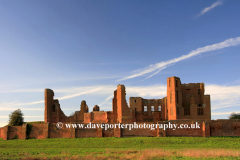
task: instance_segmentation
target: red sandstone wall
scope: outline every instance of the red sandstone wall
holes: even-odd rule
[[[129,130],[128,128],[120,129],[109,129],[107,130],[99,128],[85,129],[74,129],[76,128],[68,129],[65,128],[61,129],[57,129],[55,123],[47,124],[49,123],[41,124],[31,124],[32,128],[28,138],[35,138],[39,139],[44,138],[72,138],[95,137],[128,137],[132,136],[136,137],[139,136],[143,137],[146,136],[152,137],[163,136],[183,136],[196,137],[196,136],[200,137],[205,136],[203,137],[216,136],[240,136],[240,120],[216,120],[208,121],[204,122],[203,120],[172,120],[172,121],[166,121],[158,122],[158,124],[169,124],[169,122],[172,124],[178,124],[178,126],[181,124],[188,124],[190,127],[190,124],[196,124],[197,121],[199,125],[200,123],[200,128],[194,129],[175,129],[177,130],[167,129],[166,131],[159,129],[151,130],[150,128],[142,129],[133,129]],[[13,139],[17,135],[19,139],[26,139],[26,125],[22,126],[9,126],[0,128],[0,138],[9,139]],[[147,124],[154,124],[152,123],[144,123]],[[137,124],[143,124],[142,122]],[[88,125],[84,124],[84,127]]]
[[[49,130],[48,132],[49,138],[73,138],[75,137],[75,133],[76,132],[72,132],[73,129],[68,129],[62,128],[64,129],[57,129],[56,125],[57,124],[53,123],[49,125]],[[75,131],[75,129],[73,130]]]
[[[177,114],[177,108],[175,107],[181,107],[182,103],[181,83],[179,78],[177,77],[170,77],[168,78],[167,79],[167,104],[168,116],[168,120],[174,120],[178,119]],[[177,100],[178,98],[178,102]]]
[[[108,123],[109,120],[111,118],[109,117],[109,119],[108,118],[108,113],[103,111],[94,111],[90,113],[85,113],[84,116],[84,123],[90,123],[88,122],[97,123]],[[109,112],[109,116],[110,116],[110,114]]]
[[[143,117],[144,112],[137,112],[135,113],[136,121],[137,122],[143,122],[143,119],[144,115]]]
[[[158,122],[162,120],[161,115],[161,111],[154,111],[156,112],[152,112],[153,118],[153,122]]]
[[[204,112],[204,118],[210,120],[211,120],[211,108],[210,95],[204,95],[204,105],[205,103]]]
[[[180,129],[180,128],[175,130],[171,129],[167,129],[166,132],[166,136],[175,136],[192,137],[200,137],[204,136],[203,131],[203,121],[196,121],[182,120],[174,120],[166,122],[166,124],[170,124],[168,123],[171,122],[171,124],[178,124],[178,126],[181,124],[188,124],[189,127],[192,124],[196,124],[194,123],[198,122],[199,125],[200,123],[200,130],[199,128],[197,129]]]
[[[9,129],[8,135],[8,139],[13,139],[17,134],[18,138],[18,139],[22,139],[23,138],[22,135],[22,126],[10,126]]]
[[[1,127],[3,128],[0,128],[0,138],[4,138],[4,133],[5,127]]]
[[[161,113],[162,120],[167,120],[168,119],[168,115],[167,104],[167,97],[164,97],[162,100]]]
[[[85,101],[82,101],[81,103],[81,107],[80,111],[74,112],[76,113],[72,116],[69,116],[69,117],[64,114],[60,107],[59,101],[57,99],[53,99],[54,95],[54,92],[50,89],[45,89],[45,108],[44,115],[45,123],[49,123],[66,122],[83,122],[84,120],[84,113],[86,113],[88,112],[88,108]]]
[[[150,116],[148,112],[142,112],[143,120],[142,122],[152,122],[153,120],[153,116],[151,113]]]
[[[148,112],[137,112],[135,113],[136,121],[137,122],[158,122],[162,120],[161,115],[162,114],[161,111],[154,111],[153,113],[152,111],[150,115]]]
[[[93,112],[89,113],[85,113],[84,116],[84,123],[88,123],[92,122],[92,118],[91,113]]]
[[[204,83],[190,83],[188,84],[182,84],[182,101],[183,109],[187,107],[190,107],[190,115],[184,115],[184,109],[183,111],[179,117],[179,119],[183,119],[200,120],[211,120],[210,98],[210,96],[208,95],[204,95]],[[198,108],[203,108],[203,115],[199,115],[197,114],[197,110]],[[200,107],[199,106],[200,103]]]
[[[123,85],[119,85],[118,84],[117,89],[116,95],[114,93],[114,97],[115,96],[117,96],[113,98],[116,99],[117,107],[117,121],[121,123],[127,123],[134,122],[136,121],[135,116],[135,111],[131,110],[128,106],[125,98],[126,96],[125,86]]]
[[[107,111],[107,118],[109,123],[114,123],[114,116],[113,111]]]
[[[240,136],[240,120],[212,120],[210,124],[211,128],[210,126],[210,135],[213,136]]]
[[[140,97],[130,97],[130,109],[128,106],[125,98],[126,94],[124,85],[118,85],[116,91],[114,91],[113,106],[113,112],[95,112],[88,113],[88,108],[85,101],[82,101],[81,106],[81,110],[76,112],[73,116],[67,117],[62,111],[59,104],[58,100],[53,100],[54,93],[52,90],[48,89],[45,90],[45,121],[53,123],[62,122],[76,122],[80,123],[84,122],[87,123],[91,122],[96,123],[114,123],[121,122],[119,123],[142,122],[156,122],[164,120],[189,119],[195,120],[196,119],[211,119],[210,110],[210,96],[204,96],[204,83],[197,83],[181,84],[180,78],[176,77],[169,77],[167,80],[167,98],[159,99],[153,99],[147,100]],[[201,108],[204,106],[204,115],[197,115],[198,104],[201,104]],[[191,115],[187,116],[184,115],[184,107],[190,107]],[[147,112],[143,112],[144,105],[148,107]],[[159,106],[162,106],[161,112],[157,113]],[[152,106],[154,107],[154,112],[150,111]],[[206,104],[206,108],[203,104]],[[180,114],[177,114],[178,110]]]
[[[114,137],[114,129],[109,129],[107,130],[103,129],[102,132],[102,137]]]
[[[129,99],[129,103],[130,109],[135,110],[133,111],[143,112],[143,101],[142,103],[143,99],[140,97],[130,97]]]
[[[202,83],[189,83],[187,84],[182,84],[182,90],[183,98],[183,102],[184,106],[190,102],[190,99],[187,99],[188,97],[191,98],[187,95],[191,95],[194,96],[195,100],[195,103],[198,104],[203,104],[204,100],[204,84]],[[198,93],[198,89],[200,89],[200,93]]]
[[[47,131],[46,125],[48,124],[33,124],[29,125],[31,126],[31,131],[29,135],[28,134],[28,138],[30,138],[43,139],[48,137],[48,133],[47,136],[44,132],[45,128]]]

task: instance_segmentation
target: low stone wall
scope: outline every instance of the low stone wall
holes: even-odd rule
[[[223,120],[219,120],[211,121],[210,124],[211,128],[209,129],[211,129],[210,134],[211,132],[211,136],[240,136],[240,120],[225,120],[221,119]]]
[[[0,128],[0,138],[3,138],[4,136],[5,127],[1,127],[3,128]]]
[[[25,124],[21,126],[7,126],[0,128],[0,132],[1,132],[0,136],[1,136],[0,138],[3,138],[4,140],[13,139],[26,139],[26,126]]]
[[[24,130],[24,127],[20,126],[10,126],[12,127],[8,127],[8,138],[11,139],[15,139],[13,138],[20,139],[24,139],[24,134],[22,134],[22,130]]]
[[[167,129],[166,131],[166,135],[169,136],[173,136],[190,137],[207,137],[211,136],[209,134],[205,134],[205,124],[206,122],[202,120],[172,120],[164,123],[169,124],[170,121],[172,125],[173,124],[177,124],[177,125],[177,129],[173,130],[174,129]],[[181,124],[183,128],[178,128]],[[185,124],[188,128],[186,128],[184,126]]]
[[[199,126],[194,128],[196,129],[191,128],[176,128],[175,130],[172,128],[166,130],[159,128],[154,129],[148,128],[131,128],[131,131],[129,128],[119,128],[109,129],[105,130],[104,128],[87,128],[87,124],[83,124],[83,129],[77,128],[66,128],[59,129],[56,127],[56,123],[32,124],[25,124],[21,126],[7,126],[0,128],[0,138],[7,140],[16,138],[20,139],[37,138],[35,139],[54,138],[74,138],[97,137],[163,137],[170,136],[193,137],[199,137],[222,136],[240,136],[240,120],[214,120],[210,121],[198,120],[172,120],[170,121],[164,121],[155,123],[145,122],[145,125],[157,125],[161,126],[168,125],[168,129],[170,124],[177,124],[178,127],[182,124],[188,125],[190,127],[197,124]],[[135,123],[139,125],[141,124],[143,127],[144,123]]]
[[[48,128],[49,124],[47,123],[43,124],[33,124],[27,125],[27,129],[26,134],[27,134],[27,138],[32,138],[41,139],[48,138]]]

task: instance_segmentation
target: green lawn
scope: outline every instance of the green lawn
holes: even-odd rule
[[[113,159],[139,159],[139,156],[142,156],[142,159],[163,159],[191,159],[202,158],[197,156],[196,157],[180,155],[184,152],[190,152],[186,155],[191,155],[191,152],[209,152],[211,159],[237,159],[236,154],[240,153],[240,137],[212,137],[208,138],[200,137],[142,137],[120,138],[110,137],[112,138],[79,138],[69,139],[65,138],[59,139],[44,139],[14,140],[9,140],[5,141],[0,138],[0,159],[14,159],[34,157],[49,158],[57,157],[59,158],[64,157],[68,159],[77,159],[82,158],[91,159],[95,157],[97,159],[106,159],[110,157]],[[224,151],[230,153],[226,156],[222,155]],[[216,152],[216,155],[211,156],[210,152]],[[177,153],[181,150],[181,154]]]

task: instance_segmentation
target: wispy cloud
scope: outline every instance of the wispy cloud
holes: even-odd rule
[[[240,106],[240,85],[234,85],[230,86],[211,84],[206,84],[205,89],[205,94],[211,94],[211,109],[215,111],[216,110],[220,110],[225,108],[229,108],[228,110],[234,111],[236,108],[236,106]],[[118,87],[114,85],[104,85],[100,86],[88,86],[84,87],[68,88],[58,89],[54,90],[55,94],[59,94],[57,93],[60,92],[68,95],[60,97],[55,98],[61,100],[68,99],[86,94],[90,96],[97,97],[103,97],[103,101],[97,105],[101,106],[99,107],[104,106],[100,109],[107,109],[111,108],[112,104],[111,99],[113,98],[113,94],[114,90]],[[166,96],[167,89],[166,85],[152,85],[148,86],[126,86],[126,101],[130,97],[141,97],[147,99],[160,99]],[[15,110],[19,108],[24,111],[25,110],[34,111],[43,111],[45,107],[34,107],[30,106],[39,103],[44,103],[44,100],[39,101],[24,103],[19,103],[15,102],[5,103],[1,104],[0,111],[11,111]],[[61,108],[64,110],[76,110],[73,108]],[[25,106],[21,109],[20,106]],[[25,105],[29,105],[29,109],[27,106]]]
[[[127,94],[126,98],[131,97],[137,97],[148,98],[152,99],[153,98],[159,99],[162,98],[166,96],[166,92],[167,88],[165,85],[153,85],[149,86],[126,86],[126,94]],[[112,95],[108,96],[104,101],[99,104],[99,106],[101,106],[106,103],[111,105],[112,103],[110,102],[109,101],[113,98],[113,92]]]
[[[117,88],[117,85],[103,85],[101,86],[94,86],[76,87],[53,89],[55,95],[62,94],[66,96],[60,96],[62,97],[55,96],[54,99],[63,100],[65,100],[79,96],[89,94],[89,96],[100,96],[98,97],[106,96],[106,98],[99,104],[97,105],[102,106],[104,105],[104,109],[106,106],[111,107],[111,101],[110,101],[113,97],[114,90],[118,89]],[[149,86],[126,86],[127,97],[132,96],[140,96],[144,98],[158,98],[166,96],[166,86],[162,85],[153,85]],[[43,108],[35,107],[37,108],[30,107],[32,108],[25,107],[28,106],[44,103],[44,99],[40,101],[28,102],[23,103],[21,102],[11,102],[1,103],[0,106],[0,111],[12,111],[17,109],[33,111],[36,110],[44,110],[44,106]],[[61,108],[64,110],[73,110],[65,108],[67,109]],[[27,91],[32,92],[32,89]],[[38,89],[36,89],[36,92],[38,92]],[[24,106],[23,108],[21,107],[20,109],[20,106]]]
[[[127,96],[132,97],[141,97],[147,99],[151,99],[155,98],[156,99],[160,99],[166,96],[166,93],[167,89],[166,85],[152,85],[150,86],[126,86],[126,92]]]
[[[38,117],[43,118],[45,116],[22,116],[25,118],[33,118]],[[0,118],[9,118],[9,116],[0,116]]]
[[[0,92],[5,93],[12,93],[25,92],[44,92],[44,90],[42,89],[22,89],[20,90],[3,90]]]
[[[232,107],[231,110],[234,110],[234,107],[240,106],[240,98],[239,100],[240,94],[240,85],[229,86],[219,85],[210,85],[206,84],[205,89],[205,93],[210,95],[211,97],[211,110],[214,110],[228,108]],[[230,110],[229,108],[228,110]]]
[[[43,111],[45,109],[43,108],[23,108],[9,107],[0,107],[0,111],[13,111],[19,109],[29,111],[39,111],[39,110]]]
[[[18,108],[14,107],[10,107],[4,108],[0,107],[0,111],[13,111],[19,109],[21,109],[23,111],[44,111],[44,107],[40,108],[21,108],[23,107],[19,108],[21,107]],[[66,108],[60,108],[63,110],[74,110],[76,109]]]
[[[0,110],[5,110],[9,108],[9,107],[16,106],[23,106],[24,104],[24,106],[37,104],[42,103],[44,103],[44,100],[40,100],[42,101],[36,101],[32,102],[22,103],[15,102],[5,103],[1,104]],[[31,110],[30,108],[29,110]]]
[[[225,112],[223,113],[213,113],[210,115],[229,115],[234,112]],[[236,112],[233,113],[240,113],[240,111]]]
[[[104,100],[104,101],[99,104],[99,108],[100,107],[104,104],[108,102],[109,100],[113,98],[113,94],[111,95]]]
[[[198,17],[203,15],[207,12],[220,5],[222,5],[222,0],[219,0],[215,2],[210,6],[203,9],[202,10],[197,16],[198,16]]]
[[[158,71],[151,75],[146,78],[144,79],[146,79],[150,78],[158,73],[164,69],[168,67],[169,66],[163,66],[165,67],[161,67]]]
[[[40,101],[29,102],[25,103],[13,102],[1,104],[0,111],[9,110],[14,110],[19,109],[13,106],[24,106],[37,104],[44,103],[44,100],[42,100]],[[96,92],[104,88],[100,87],[92,87],[93,89],[86,91],[81,92],[68,95],[62,97],[56,98],[54,99],[63,100],[64,100],[76,97],[82,95],[91,93]],[[43,109],[37,108],[24,108],[21,110],[41,110]],[[32,92],[31,90],[28,91]],[[67,90],[66,88],[65,90]],[[69,91],[69,88],[68,89]]]
[[[240,37],[235,37],[237,38],[231,38],[226,40],[222,42],[211,45],[206,46],[201,48],[197,48],[197,49],[192,51],[188,54],[187,55],[183,55],[179,57],[165,61],[160,62],[155,64],[153,64],[148,67],[141,69],[138,70],[138,72],[124,78],[118,80],[116,81],[121,81],[134,78],[140,76],[156,71],[158,71],[157,72],[147,78],[149,78],[162,70],[175,63],[192,57],[200,54],[203,53],[211,51],[219,50],[227,47],[239,45],[240,43]]]
[[[24,83],[20,82],[20,84],[15,84],[11,83],[11,85],[8,83],[1,83],[0,86],[0,93],[10,93],[27,92],[43,92],[44,90],[44,88],[40,89],[27,88],[27,89],[25,88],[26,86],[30,86],[42,84],[46,85],[50,83],[50,84],[53,83],[70,82],[78,81],[95,80],[113,79],[118,79],[122,77],[122,76],[118,74],[118,75],[99,76],[79,77],[72,77],[68,78],[64,77],[58,77],[54,79],[50,79],[46,81],[45,79],[34,79],[27,83]],[[24,87],[24,88],[20,89],[15,89],[20,87]],[[16,82],[18,81],[14,81],[14,83]]]
[[[87,94],[98,91],[99,90],[104,88],[100,87],[99,88],[91,89],[93,90],[78,93],[70,95],[69,95],[62,97],[58,98],[58,100],[61,100],[73,98],[81,95]]]

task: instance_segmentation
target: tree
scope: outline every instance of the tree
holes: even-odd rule
[[[230,114],[229,119],[240,119],[240,113],[234,113],[234,112]]]
[[[69,116],[73,116],[75,113],[76,112],[72,112]]]
[[[11,126],[19,126],[23,125],[24,121],[23,114],[21,110],[19,109],[16,110],[9,115],[9,121],[8,125]]]

